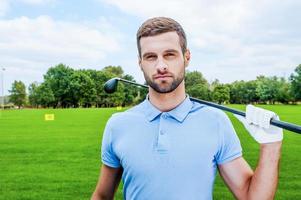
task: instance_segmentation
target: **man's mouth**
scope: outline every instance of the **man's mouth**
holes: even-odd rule
[[[165,79],[170,78],[173,76],[169,75],[157,75],[153,78],[156,79]]]

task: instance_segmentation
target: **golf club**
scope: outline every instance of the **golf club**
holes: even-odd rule
[[[145,88],[148,88],[148,86],[131,81],[120,78],[116,77],[118,78],[113,78],[107,81],[104,86],[104,90],[108,93],[113,93],[115,92],[117,88],[118,82],[119,81],[131,84]],[[245,112],[240,111],[232,108],[228,108],[228,107],[211,102],[202,100],[196,98],[190,97],[190,100],[213,107],[239,115],[244,117],[246,116]],[[272,119],[271,118],[270,124],[296,133],[301,134],[301,126],[294,124],[278,120]]]

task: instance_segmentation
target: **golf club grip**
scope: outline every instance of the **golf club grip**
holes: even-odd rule
[[[214,103],[198,99],[191,97],[190,98],[191,100],[196,102],[200,103],[213,107],[226,111],[230,112],[234,114],[240,115],[244,117],[246,116],[244,112],[234,109],[227,107]],[[285,122],[278,120],[272,119],[270,122],[270,124],[278,127],[281,128],[301,134],[301,126],[300,126],[286,122]]]
[[[203,100],[198,99],[196,98],[190,97],[191,100],[197,102],[213,107],[226,111],[230,112],[234,114],[240,115],[244,117],[245,117],[246,114],[242,111],[241,111],[231,108],[224,106],[211,102]],[[296,133],[301,134],[301,126],[294,124],[278,120],[272,119],[270,122],[270,124]],[[136,85],[144,88],[148,88],[148,86],[131,81],[120,78],[114,78],[110,80],[112,80],[114,79],[118,80],[116,81],[116,85],[118,81],[126,82],[127,83]],[[109,81],[107,81],[107,83],[110,81],[109,79]]]
[[[278,120],[273,119],[270,121],[270,125],[271,124],[280,128],[282,128],[296,133],[301,134],[301,126],[300,126],[290,123]]]

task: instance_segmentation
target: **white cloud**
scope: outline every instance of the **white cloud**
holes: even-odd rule
[[[33,19],[22,17],[11,20],[0,20],[0,27],[0,51],[2,56],[11,54],[15,57],[20,57],[31,60],[35,57],[38,60],[45,61],[49,61],[54,59],[63,58],[67,60],[84,60],[97,61],[106,56],[107,53],[116,51],[120,48],[117,41],[107,33],[103,33],[95,27],[89,27],[82,24],[78,24],[67,22],[54,21],[50,17],[44,16],[40,16],[40,17]]]
[[[11,82],[16,79],[23,79],[27,84],[35,80],[40,81],[48,68],[61,62],[76,68],[91,67],[103,67],[102,62],[108,54],[114,53],[121,50],[118,39],[120,36],[104,18],[93,23],[77,22],[77,23],[62,21],[56,21],[47,16],[42,16],[35,18],[22,17],[9,20],[0,20],[0,55],[1,65],[7,68],[5,77],[11,79],[7,82]]]
[[[238,27],[250,14],[250,6],[254,6],[246,1],[211,1],[207,0],[203,1],[197,0],[188,0],[184,1],[180,0],[168,0],[164,1],[158,0],[149,1],[129,0],[101,0],[109,4],[117,6],[118,8],[127,13],[145,18],[156,16],[168,16],[176,19],[184,25],[185,29],[189,31],[198,32],[202,31],[201,28],[220,29],[218,30],[224,29],[229,30]]]
[[[151,1],[127,0],[100,0],[117,7],[124,12],[144,19],[156,16],[166,16],[174,18],[182,24],[188,36],[188,44],[192,51],[192,69],[196,69],[201,71],[210,79],[218,78],[223,82],[233,81],[239,79],[245,79],[250,80],[261,74],[266,75],[289,75],[300,60],[301,29],[297,22],[300,21],[301,16],[300,12],[301,4],[298,0],[290,0],[286,1],[276,0],[265,0],[261,1],[245,0],[214,1],[208,0],[155,0]]]
[[[14,13],[11,4],[26,4],[35,9],[53,3],[69,15],[74,8],[70,10],[62,4],[58,5],[56,0],[0,0],[0,67],[8,68],[5,72],[6,86],[7,88],[14,79],[24,80],[27,84],[33,81],[41,81],[43,75],[49,67],[61,62],[76,68],[99,68],[109,64],[122,66],[127,73],[133,74],[138,81],[143,82],[143,77],[137,65],[135,38],[132,27],[138,22],[131,15],[137,17],[140,22],[150,17],[157,16],[169,16],[180,22],[186,31],[188,38],[188,44],[192,52],[192,60],[189,70],[199,69],[209,81],[217,78],[222,82],[228,82],[240,79],[250,80],[261,74],[268,75],[289,75],[301,60],[301,29],[300,25],[301,11],[301,1],[295,0],[264,0],[260,1],[248,0],[230,0],[226,1],[218,0],[214,1],[208,0],[155,0],[151,1],[125,0],[97,0],[118,8],[124,13],[119,13],[114,10],[109,15],[96,20],[90,16],[78,16],[78,19],[86,19],[72,22],[57,20],[60,16],[55,11],[46,13],[53,14],[53,18],[46,16],[42,16],[34,18],[22,17],[1,20],[8,12],[12,12],[13,16],[18,16],[18,13]],[[114,22],[122,31],[115,28],[110,22]]]

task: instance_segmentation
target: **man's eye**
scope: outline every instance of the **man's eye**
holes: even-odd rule
[[[166,57],[174,57],[175,55],[176,54],[169,53],[164,56]]]
[[[149,60],[153,60],[157,57],[153,55],[148,55],[150,56],[146,56],[146,59]]]

